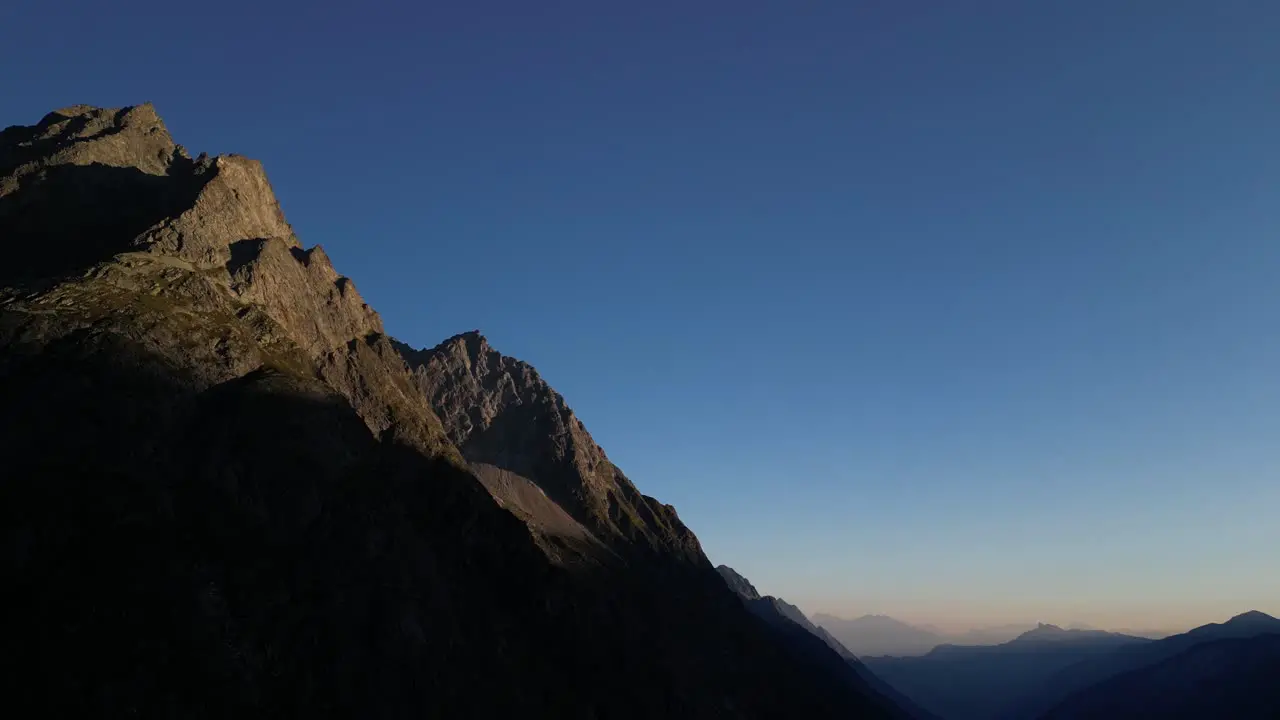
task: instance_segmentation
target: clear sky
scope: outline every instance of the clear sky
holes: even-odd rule
[[[33,123],[49,110],[76,102],[118,106],[152,100],[176,137],[194,152],[239,152],[262,160],[303,243],[322,244],[400,338],[419,346],[479,327],[500,350],[533,363],[567,398],[599,441],[644,491],[676,506],[712,556],[811,612],[878,613],[945,625],[1032,620],[1140,627],[1203,623],[1253,608],[1280,613],[1280,3],[1227,0],[784,1],[714,0],[368,3],[346,2],[18,2],[0,3],[0,125]]]

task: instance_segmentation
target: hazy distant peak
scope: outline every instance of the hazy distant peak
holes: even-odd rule
[[[1036,628],[1023,633],[1010,641],[1010,643],[1029,642],[1047,642],[1080,643],[1110,642],[1122,639],[1140,639],[1130,636],[1101,630],[1071,629],[1065,629],[1057,625],[1045,623],[1038,623]]]
[[[866,614],[855,619],[851,622],[860,622],[886,624],[901,625],[905,626],[910,624],[885,614]]]
[[[1042,622],[1037,624],[1037,628],[1026,631],[1010,642],[1031,641],[1061,640],[1089,634],[1087,631],[1072,630],[1068,631],[1057,625]]]
[[[1280,620],[1274,617],[1260,611],[1252,610],[1237,615],[1229,619],[1225,624],[1280,624]]]

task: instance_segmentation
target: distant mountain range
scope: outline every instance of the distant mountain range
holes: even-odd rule
[[[935,627],[913,625],[886,615],[866,615],[852,619],[846,619],[827,614],[815,614],[813,621],[828,631],[858,656],[912,656],[925,654],[940,644],[975,645],[989,645],[1008,641],[1036,626],[1028,624],[1012,624],[975,628],[962,633],[947,633]]]
[[[1280,717],[1280,634],[1270,633],[1247,638],[1228,638],[1203,642],[1150,666],[1118,675],[1070,696],[1046,715],[1044,720],[1124,720],[1141,717],[1155,717],[1166,719],[1230,718],[1234,720],[1273,720]]]
[[[1100,631],[1068,630],[1052,625],[1042,624],[1006,643],[974,646],[944,644],[919,657],[862,657],[863,661],[878,676],[927,710],[949,720],[986,720],[999,717],[1014,703],[1036,690],[1055,673],[1077,662],[1132,643],[1147,643],[1145,639]]]
[[[1280,620],[1259,612],[1248,612],[1221,624],[1212,624],[1159,640],[1094,630],[1067,630],[1044,623],[1008,642],[989,646],[940,645],[921,657],[862,657],[869,670],[926,710],[949,720],[1034,720],[1038,718],[1221,717],[1274,718],[1272,701],[1280,692],[1269,687],[1280,681],[1280,669],[1271,635],[1280,633]]]
[[[1236,616],[1223,623],[1214,623],[1148,643],[1121,648],[1117,651],[1074,664],[1051,676],[1035,695],[1019,708],[1017,717],[1036,717],[1065,701],[1068,707],[1074,706],[1076,693],[1092,693],[1092,687],[1131,672],[1149,670],[1158,665],[1196,650],[1171,666],[1184,674],[1194,660],[1209,658],[1210,654],[1201,655],[1200,645],[1227,640],[1248,640],[1269,634],[1280,633],[1280,620],[1261,612],[1251,611]],[[1238,650],[1248,653],[1247,649],[1227,645],[1217,651],[1212,658]],[[1222,666],[1215,664],[1199,667],[1206,672]],[[1112,697],[1118,695],[1115,687],[1105,693]],[[1273,676],[1280,682],[1280,672]],[[1147,682],[1138,680],[1134,686]]]

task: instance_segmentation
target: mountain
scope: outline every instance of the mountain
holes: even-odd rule
[[[1178,629],[1146,627],[1148,628],[1114,628],[1113,631],[1118,633],[1153,639],[1160,639],[1179,633]]]
[[[413,371],[375,313],[319,247],[305,248],[285,219],[260,163],[239,156],[193,157],[175,143],[153,107],[73,106],[0,134],[0,398],[0,526],[3,530],[0,674],[6,703],[52,716],[313,717],[817,718],[896,717],[895,710],[867,689],[796,663],[792,649],[730,593],[672,509],[638,493],[528,366],[493,354],[478,336],[461,336],[426,354]]]
[[[732,591],[740,597],[756,615],[777,624],[787,627],[794,624],[820,640],[833,652],[843,659],[851,661],[859,668],[863,667],[854,654],[826,630],[813,624],[805,614],[796,606],[774,596],[762,596],[748,580],[726,565],[721,565],[716,568]]]
[[[816,614],[814,621],[837,636],[840,641],[859,655],[880,656],[921,656],[941,644],[972,645],[994,645],[1011,640],[1036,626],[1017,623],[977,627],[961,632],[947,632],[935,626],[909,624],[886,615],[866,615],[850,620],[827,614]]]
[[[1198,627],[1184,633],[1149,642],[1123,646],[1112,652],[1085,659],[1066,667],[1046,678],[1040,687],[1020,704],[1011,718],[1037,718],[1075,693],[1125,673],[1147,668],[1175,657],[1204,643],[1224,640],[1247,639],[1266,634],[1280,633],[1280,620],[1258,611],[1251,611],[1236,616],[1223,623],[1214,623]]]
[[[1149,642],[1144,639],[1100,631],[1066,630],[1054,625],[1041,624],[1008,642],[990,646],[967,646],[944,644],[919,657],[862,657],[863,661],[876,675],[925,709],[948,720],[986,720],[1005,717],[1012,709],[1020,706],[1055,673],[1084,659],[1108,653],[1117,648]]]
[[[913,626],[885,615],[865,615],[851,620],[818,613],[813,619],[817,624],[825,628],[843,644],[859,656],[892,655],[922,655],[946,640],[943,635]]]
[[[1030,630],[1035,629],[1036,625],[1030,625],[1019,623],[1011,623],[999,625],[975,627],[960,633],[949,634],[945,635],[947,643],[962,645],[994,645],[1007,642]]]
[[[935,720],[933,715],[915,705],[912,701],[878,678],[846,648],[822,628],[813,624],[799,608],[777,597],[761,595],[747,579],[728,566],[721,565],[716,568],[728,587],[739,596],[747,607],[785,641],[796,657],[796,662],[814,668],[815,672],[831,673],[861,691],[883,698],[883,707],[904,720]]]
[[[1101,630],[1076,628],[1066,629],[1053,624],[1039,623],[1036,628],[1031,629],[1021,634],[1011,642],[1020,644],[1037,643],[1061,643],[1081,646],[1096,643],[1107,645],[1114,644],[1117,638],[1136,639],[1142,639]]]
[[[397,343],[430,407],[441,420],[449,440],[460,450],[472,469],[498,501],[521,516],[549,546],[559,546],[558,557],[590,558],[604,553],[629,557],[636,555],[677,557],[696,564],[706,564],[696,537],[679,521],[675,509],[641,493],[609,459],[565,402],[529,364],[497,353],[477,331],[454,336],[432,349],[419,351]]]
[[[1047,720],[1124,720],[1141,717],[1177,719],[1228,718],[1235,720],[1273,720],[1280,717],[1280,634],[1265,634],[1247,638],[1231,638],[1205,641],[1149,666],[1118,675],[1070,696],[1043,717]]]

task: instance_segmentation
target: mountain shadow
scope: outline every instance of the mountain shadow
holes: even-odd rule
[[[97,163],[83,166],[69,165],[50,167],[25,180],[22,193],[0,197],[0,224],[6,231],[2,241],[7,260],[0,271],[0,286],[12,285],[41,278],[59,278],[75,274],[96,263],[131,249],[131,241],[144,231],[192,204],[200,189],[202,177],[191,173],[177,182],[171,177],[150,175],[135,168],[114,167]],[[67,237],[83,238],[76,243],[65,243]]]
[[[1124,720],[1147,717],[1174,720],[1198,720],[1202,718],[1230,718],[1234,720],[1273,720],[1280,717],[1280,634],[1266,634],[1252,637],[1211,640],[1195,645],[1150,666],[1120,674],[1070,696],[1044,716],[1045,720]]]
[[[1269,633],[1280,633],[1280,620],[1258,611],[1251,611],[1236,616],[1223,623],[1213,623],[1198,627],[1186,632],[1147,643],[1122,646],[1113,652],[1081,660],[1051,675],[1009,714],[1009,718],[1035,718],[1043,714],[1074,693],[1121,674],[1151,666],[1174,657],[1203,643],[1221,640],[1246,639]]]

